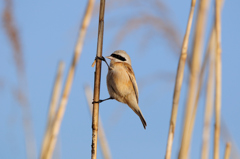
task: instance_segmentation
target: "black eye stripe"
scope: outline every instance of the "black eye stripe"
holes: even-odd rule
[[[115,54],[111,54],[111,56],[118,59],[122,61],[126,61],[126,59],[120,55]]]

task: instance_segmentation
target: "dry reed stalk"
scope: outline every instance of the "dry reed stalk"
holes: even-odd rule
[[[231,150],[231,143],[229,142],[228,141],[226,145],[225,152],[224,159],[229,159],[230,158]]]
[[[197,88],[197,91],[195,100],[193,109],[192,113],[192,117],[191,118],[189,131],[191,134],[194,126],[196,114],[198,106],[198,103],[200,96],[203,85],[205,72],[206,70],[207,65],[209,58],[209,51],[207,51],[204,58],[203,64],[200,71],[199,80]]]
[[[221,0],[216,0],[215,3],[216,3],[215,16],[216,36],[217,47],[216,48],[216,86],[215,105],[215,122],[214,141],[214,159],[219,159],[219,151],[220,133],[220,127],[221,103],[221,82],[222,78],[221,69],[221,9],[222,7]]]
[[[92,159],[96,159],[97,157],[97,144],[98,126],[99,107],[99,103],[94,103],[93,106],[92,125],[92,134],[91,157]],[[105,0],[100,0],[99,19],[98,34],[97,51],[96,56],[98,57],[102,57],[103,40],[104,22],[105,3]],[[101,72],[101,65],[102,61],[98,59],[96,62],[94,85],[94,91],[93,100],[95,101],[99,101],[100,91]]]
[[[177,115],[179,101],[181,89],[184,73],[185,61],[186,63],[188,45],[189,37],[191,29],[192,22],[196,0],[192,0],[191,5],[191,10],[190,10],[188,22],[182,46],[181,55],[179,59],[177,74],[175,84],[174,94],[173,99],[172,108],[172,112],[170,122],[169,132],[168,137],[167,147],[166,152],[165,159],[170,159],[171,157],[172,146],[174,135],[175,128]]]
[[[59,132],[64,113],[65,111],[68,98],[71,88],[77,63],[78,63],[79,57],[80,57],[83,46],[83,44],[87,29],[89,25],[95,0],[89,0],[87,6],[84,17],[83,16],[82,24],[78,37],[78,39],[75,47],[74,56],[72,60],[72,63],[68,73],[67,79],[65,84],[63,92],[62,97],[60,100],[60,104],[58,109],[55,115],[50,136],[50,140],[49,140],[46,153],[44,153],[43,158],[46,159],[50,159],[52,156],[55,145],[56,144],[57,136]]]
[[[209,60],[209,56],[211,55],[208,55],[216,50],[213,51],[212,48],[213,50],[213,45],[215,38],[214,40],[215,36],[215,28],[213,27],[210,38],[208,48],[207,47],[207,52],[205,54],[203,65],[202,65],[200,73],[198,85],[196,98],[195,101],[192,114],[191,120],[190,122],[189,133],[192,134],[194,126],[196,114],[197,113],[198,103],[200,96],[200,95],[202,88],[204,77],[205,72],[207,64],[207,63]],[[191,137],[188,138],[190,144],[191,138]],[[211,62],[210,65],[212,64]]]
[[[215,57],[214,53],[215,53],[216,40],[215,35],[216,37],[215,31],[215,27],[213,27],[209,44],[209,53],[210,57],[209,60],[210,66],[208,76],[207,88],[206,93],[205,112],[203,131],[203,132],[202,151],[201,156],[202,159],[207,159],[209,158],[210,132],[210,126],[213,112],[213,108],[214,102],[213,104],[214,94],[214,77],[215,61]],[[194,120],[193,118],[192,120]]]
[[[98,134],[99,136],[98,138],[100,142],[100,146],[102,151],[103,157],[105,159],[110,159],[112,158],[111,155],[108,143],[106,137],[103,126],[102,125],[101,118],[99,114],[99,130]],[[85,93],[87,100],[90,112],[91,112],[91,116],[92,116],[92,112],[93,108],[92,105],[92,101],[93,97],[92,96],[93,92],[90,90],[92,90],[89,85],[86,85],[85,88]]]
[[[56,113],[57,107],[58,102],[59,100],[62,84],[62,80],[64,68],[64,64],[65,63],[61,62],[59,64],[57,73],[54,86],[53,88],[51,101],[49,107],[48,121],[44,138],[42,145],[41,151],[40,158],[42,158],[46,151],[48,142],[50,138],[50,136],[53,120]]]
[[[13,57],[17,72],[18,82],[19,82],[18,87],[20,87],[13,91],[13,95],[17,101],[21,106],[22,112],[22,119],[23,127],[25,138],[26,150],[27,158],[37,158],[36,144],[33,129],[31,118],[31,113],[27,90],[28,90],[27,85],[26,74],[25,70],[23,54],[21,45],[21,41],[19,35],[18,29],[15,21],[12,8],[13,4],[12,0],[5,0],[5,6],[2,17],[4,29],[9,39],[13,49]]]
[[[228,128],[224,121],[223,117],[221,120],[221,136],[224,142],[226,143],[230,142],[231,144],[231,158],[234,159],[240,159],[240,155],[238,147],[236,143],[236,140],[233,139],[231,134],[230,133]]]
[[[22,50],[19,35],[18,30],[16,24],[14,20],[12,5],[12,0],[5,0],[6,6],[4,9],[3,16],[3,24],[7,34],[10,40],[13,50],[14,50],[13,55],[16,66],[17,71],[18,75],[18,76],[22,78],[21,80],[24,80],[25,72],[25,68],[24,63]]]
[[[192,61],[190,74],[189,87],[188,92],[188,96],[185,113],[184,127],[182,137],[181,147],[180,149],[178,158],[180,159],[184,159],[188,158],[188,151],[190,143],[191,135],[189,131],[193,108],[196,96],[197,85],[198,81],[200,62],[200,60],[203,47],[203,42],[205,30],[205,25],[207,12],[209,5],[209,1],[205,0],[201,0],[199,4],[199,8],[197,17],[195,35],[193,51],[192,56]]]
[[[37,158],[36,145],[35,137],[34,136],[32,122],[31,118],[30,107],[29,103],[28,98],[23,90],[24,89],[17,89],[13,91],[13,95],[17,101],[18,101],[21,106],[22,112],[22,121],[25,138],[25,142],[27,159]]]

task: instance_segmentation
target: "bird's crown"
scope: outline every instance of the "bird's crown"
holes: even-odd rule
[[[110,56],[111,56],[118,61],[124,62],[130,64],[131,66],[131,60],[129,55],[123,50],[117,50],[113,52]]]

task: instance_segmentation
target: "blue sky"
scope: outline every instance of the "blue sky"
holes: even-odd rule
[[[168,9],[167,15],[163,15],[150,7],[141,5],[137,7],[133,4],[107,7],[105,14],[105,25],[103,51],[103,55],[107,56],[117,49],[123,49],[130,55],[133,67],[139,87],[139,104],[148,125],[146,130],[144,130],[138,117],[125,105],[113,100],[100,104],[100,113],[110,147],[112,158],[116,159],[129,158],[163,158],[165,154],[169,124],[175,76],[177,67],[179,48],[171,46],[162,32],[157,32],[148,25],[144,25],[127,35],[119,45],[113,46],[115,34],[129,17],[141,17],[138,10],[163,18],[164,22],[171,21],[177,31],[181,43],[185,30],[191,1],[170,1],[162,1]],[[15,1],[13,3],[14,16],[19,33],[25,65],[27,86],[24,90],[27,92],[30,105],[30,110],[38,156],[39,154],[46,124],[49,102],[59,60],[65,62],[64,82],[70,65],[81,21],[87,1],[55,1]],[[91,119],[84,92],[84,85],[88,84],[93,88],[94,70],[91,66],[96,54],[98,21],[97,10],[91,21],[75,76],[61,128],[55,157],[59,156],[64,159],[69,158],[90,158],[91,144]],[[239,10],[240,0],[225,1],[222,13],[222,109],[221,116],[227,126],[236,146],[240,147],[240,127],[238,123],[240,111],[239,103],[240,85],[239,60],[240,24],[239,20],[240,14]],[[0,158],[17,158],[22,159],[26,158],[24,134],[22,123],[23,111],[13,96],[13,92],[19,85],[16,67],[13,58],[13,50],[4,29],[2,21],[0,21],[0,77],[2,85],[0,89],[0,142]],[[202,134],[202,124],[204,113],[204,91],[201,96],[191,147],[190,158],[200,158]],[[176,130],[173,146],[172,158],[176,158],[178,153],[181,140],[181,130],[187,91],[188,73],[188,68],[186,68],[179,108]],[[100,98],[108,98],[106,83],[107,68],[104,63],[102,69],[101,89]],[[209,35],[213,17],[213,2],[211,1],[207,26],[205,44]],[[141,40],[145,38],[148,32],[155,34],[142,50]],[[225,144],[225,140],[221,139],[220,155],[223,156]],[[1,17],[4,9],[4,2],[0,1]],[[103,158],[99,147],[98,148],[98,159]],[[191,50],[192,39],[194,28],[191,33],[190,46]],[[211,138],[211,153],[213,149],[212,144],[213,138]]]

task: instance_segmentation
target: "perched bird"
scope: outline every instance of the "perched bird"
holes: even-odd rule
[[[111,54],[112,55],[105,57],[111,60],[110,65],[109,67],[104,57],[100,58],[101,57],[97,58],[105,61],[108,66],[107,82],[107,86],[110,97],[104,100],[100,100],[99,102],[100,102],[111,99],[115,99],[120,102],[127,104],[139,117],[142,123],[144,128],[146,129],[147,124],[138,105],[138,88],[133,70],[131,66],[131,60],[129,56],[125,51],[121,50],[116,51]]]

